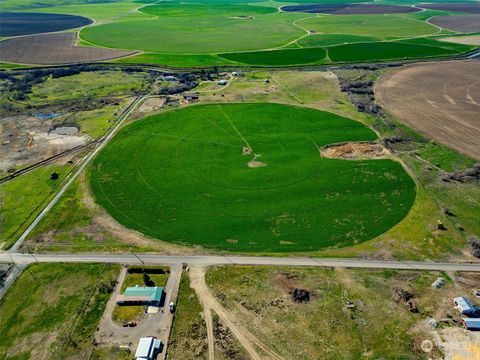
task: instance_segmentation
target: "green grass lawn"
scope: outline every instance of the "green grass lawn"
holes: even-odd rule
[[[0,358],[8,359],[66,358],[74,354],[80,358],[87,358],[92,345],[92,338],[112,289],[118,274],[119,267],[115,265],[94,264],[35,264],[22,273],[0,303],[0,330],[1,334],[0,349]]]
[[[353,161],[321,159],[318,148],[328,144],[342,141],[375,140],[377,135],[362,124],[330,113],[289,106],[262,104],[243,104],[194,106],[153,116],[124,128],[96,159],[92,167],[91,183],[97,202],[104,207],[121,223],[156,238],[167,241],[238,251],[310,251],[332,246],[345,246],[368,240],[382,233],[400,221],[407,213],[415,198],[414,183],[398,163],[390,160]],[[243,146],[251,147],[259,160],[268,166],[254,168],[247,166],[253,155],[242,155]]]
[[[71,169],[70,165],[61,166],[55,165],[47,165],[0,185],[0,192],[2,205],[1,208],[2,216],[0,236],[0,242],[4,242],[3,248],[10,247],[27,227],[30,223],[41,210],[56,189]],[[60,177],[58,180],[51,180],[49,175],[53,172],[57,172]]]
[[[169,267],[150,267],[146,266],[141,268],[149,275],[151,279],[155,284],[155,286],[165,287],[169,276]],[[128,273],[122,285],[121,289],[122,293],[127,287],[134,287],[138,285],[141,286],[145,286],[143,279],[143,273]],[[156,270],[161,268],[164,272],[163,274],[157,273],[152,272],[152,270]]]

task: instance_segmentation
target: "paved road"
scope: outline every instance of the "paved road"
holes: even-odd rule
[[[184,256],[145,254],[126,254],[122,255],[116,254],[61,254],[55,253],[45,254],[1,253],[0,262],[9,262],[13,261],[18,264],[27,264],[37,262],[58,262],[81,263],[117,263],[130,265],[143,263],[149,265],[174,265],[183,264],[208,266],[213,265],[228,265],[233,264],[244,265],[300,266],[358,268],[385,269],[425,270],[446,271],[459,271],[480,272],[480,261],[473,263],[446,263],[411,261],[390,261],[336,258],[309,258],[275,257],[233,256],[200,255]]]
[[[128,117],[147,96],[139,96],[131,103],[126,111],[122,115],[117,123],[108,133],[95,149],[82,159],[79,167],[58,192],[55,196],[22,234],[14,245],[9,250],[9,252],[14,252],[18,251],[23,242],[30,233],[58,201],[64,193],[101,149],[111,140],[117,131]]]

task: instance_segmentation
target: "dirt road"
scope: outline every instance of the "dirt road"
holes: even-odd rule
[[[221,305],[211,292],[205,281],[205,268],[200,266],[194,266],[190,268],[190,279],[191,287],[196,291],[203,306],[207,325],[207,329],[209,350],[209,360],[214,359],[213,347],[214,349],[213,327],[211,319],[212,311],[216,313],[237,339],[242,346],[253,360],[272,359],[282,359],[282,357],[270,349],[254,335],[241,325],[237,319]],[[261,352],[257,351],[257,348],[261,350]]]
[[[130,345],[132,350],[134,351],[141,337],[151,336],[155,336],[160,339],[164,345],[164,350],[158,357],[159,360],[164,358],[173,321],[173,316],[168,310],[168,305],[170,301],[175,301],[178,295],[178,292],[182,270],[182,266],[179,264],[170,267],[170,275],[165,288],[166,297],[165,298],[165,306],[157,314],[146,314],[140,323],[135,327],[124,327],[114,322],[112,318],[112,314],[116,304],[116,298],[120,291],[123,282],[127,274],[127,268],[123,267],[119,276],[117,284],[108,302],[99,325],[99,328],[95,335],[95,340],[100,344],[110,345],[114,344],[119,345]]]

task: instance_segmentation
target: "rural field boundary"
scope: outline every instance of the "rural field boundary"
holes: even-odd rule
[[[12,247],[7,252],[14,252],[18,250],[26,238],[50,210],[54,206],[69,187],[73,183],[99,151],[111,140],[117,131],[128,117],[149,95],[145,95],[143,96],[139,96],[127,107],[119,118],[116,124],[108,130],[108,131],[97,145],[93,151],[88,154],[82,159],[78,168],[69,179],[46,206],[29,226],[22,234]]]

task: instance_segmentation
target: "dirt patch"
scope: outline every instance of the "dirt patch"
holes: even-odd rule
[[[135,112],[135,116],[143,116],[147,114],[155,112],[161,109],[165,103],[165,98],[155,97],[148,97],[142,104]]]
[[[215,356],[219,358],[241,360],[245,359],[246,360],[250,358],[244,353],[246,352],[242,348],[228,327],[223,324],[218,315],[214,314],[213,317],[213,332],[214,336],[215,352],[219,352],[219,356]]]
[[[449,61],[447,62],[436,62],[413,65],[396,69],[387,73],[379,79],[375,90],[377,101],[387,110],[400,120],[430,138],[476,159],[480,159],[480,147],[477,142],[480,137],[480,119],[478,115],[480,110],[480,63],[476,61]]]
[[[290,294],[292,290],[299,287],[300,286],[299,277],[297,274],[281,271],[276,273],[275,273],[274,277],[273,282],[280,287],[285,294]]]
[[[476,3],[429,3],[427,4],[420,4],[415,6],[425,9],[440,10],[450,11],[454,11],[468,13],[480,13],[480,4]]]
[[[0,164],[0,173],[15,168],[42,160],[78,146],[85,144],[90,140],[88,136],[63,135],[50,132],[53,120],[47,119],[39,119],[35,117],[26,115],[21,115],[17,116],[4,117],[0,123],[0,138],[2,157]]]
[[[21,355],[23,353],[32,349],[35,349],[35,354],[36,358],[40,359],[44,359],[48,358],[51,353],[50,347],[53,343],[57,341],[58,332],[49,332],[47,333],[35,333],[25,337],[19,342],[13,345],[8,351],[8,357],[13,357]]]
[[[252,149],[249,147],[244,146],[242,149],[242,155],[248,155],[252,154]]]
[[[390,154],[386,148],[379,144],[373,143],[360,143],[345,143],[339,144],[329,145],[325,147],[321,150],[321,156],[325,158],[342,159],[362,159],[383,158]]]
[[[457,15],[453,16],[440,16],[434,17],[428,20],[428,22],[435,25],[445,29],[457,32],[471,33],[472,32],[480,32],[480,15]]]
[[[233,16],[229,18],[234,19],[245,20],[253,19],[256,17],[250,16]]]
[[[440,39],[441,41],[453,43],[468,45],[480,45],[480,35],[475,35],[473,36],[467,36],[449,37]]]
[[[258,160],[256,160],[262,156],[258,154],[255,154],[253,159],[248,162],[247,165],[250,168],[259,168],[267,166],[267,164],[261,161]]]
[[[421,9],[411,6],[386,5],[364,4],[303,4],[301,5],[291,5],[282,7],[281,10],[287,12],[319,13],[340,15],[357,14],[385,14],[406,13],[419,12]]]
[[[267,166],[267,164],[263,162],[255,160],[252,160],[247,163],[247,164],[249,168],[258,168]]]
[[[441,346],[444,351],[444,359],[467,360],[480,359],[480,332],[473,332],[458,328],[451,327],[449,328],[442,329],[435,333],[435,339],[437,344],[441,345]]]
[[[7,62],[25,64],[40,64],[44,65],[63,64],[79,63],[108,60],[128,56],[136,53],[131,51],[116,50],[96,47],[76,46],[77,33],[71,32],[69,33],[56,33],[18,37],[5,40],[0,42],[0,61]]]

